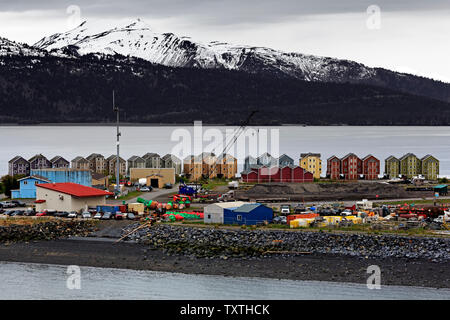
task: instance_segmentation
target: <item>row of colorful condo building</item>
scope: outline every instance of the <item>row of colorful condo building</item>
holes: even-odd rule
[[[222,177],[227,178],[234,178],[237,173],[238,166],[236,157],[226,154],[217,156],[213,153],[204,152],[197,156],[191,155],[182,160],[170,153],[162,157],[155,153],[148,153],[143,156],[132,156],[126,161],[120,157],[120,175],[130,174],[130,168],[174,168],[175,174],[182,175],[192,180],[198,180],[205,177],[210,178]],[[250,182],[255,181],[270,181],[291,182],[299,181],[306,182],[322,176],[322,166],[321,153],[301,153],[298,165],[294,165],[294,159],[285,154],[277,158],[266,152],[256,158],[249,156],[244,159],[244,169],[241,173],[242,180]],[[9,175],[29,175],[31,170],[54,168],[70,168],[84,170],[89,170],[94,173],[106,175],[115,175],[116,171],[117,159],[115,155],[106,158],[100,154],[94,153],[85,158],[78,156],[70,162],[58,155],[49,160],[40,153],[27,160],[20,156],[15,157],[9,161]],[[371,154],[361,159],[352,152],[342,157],[332,156],[327,159],[326,177],[332,179],[356,180],[361,178],[369,180],[377,179],[380,174],[380,160]],[[421,175],[430,180],[436,180],[439,174],[439,160],[430,154],[420,158],[410,152],[401,157],[390,156],[385,159],[385,168],[384,175],[390,178],[395,178],[399,176],[410,178]]]
[[[102,155],[97,153],[93,153],[86,157],[78,156],[71,160],[70,162],[61,156],[56,156],[50,159],[41,154],[38,154],[27,160],[21,156],[17,156],[10,160],[8,164],[8,173],[11,175],[29,175],[31,170],[55,168],[70,168],[82,170],[89,170],[94,173],[116,175],[117,155],[112,155],[106,158]],[[120,174],[123,175],[129,174],[129,169],[134,168],[174,168],[177,175],[180,174],[182,169],[181,162],[176,156],[169,154],[162,157],[155,153],[148,153],[143,156],[132,156],[126,161],[120,157]]]
[[[311,181],[315,178],[320,178],[322,171],[322,162],[318,153],[309,153],[301,154],[299,162],[299,166],[295,166],[293,159],[283,154],[278,160],[267,153],[257,158],[247,157],[245,161],[244,170],[241,174],[243,182],[304,182]],[[360,179],[373,180],[378,179],[381,171],[380,164],[380,160],[370,154],[362,158],[353,153],[350,153],[341,158],[334,155],[327,159],[327,164],[326,177],[333,180],[343,179],[348,180],[356,180]],[[420,158],[410,152],[399,158],[392,155],[385,159],[385,167],[384,176],[392,179],[401,176],[411,178],[420,175],[429,180],[437,180],[439,173],[439,160],[430,154]]]
[[[161,157],[156,153],[148,153],[141,157],[136,155],[131,157],[126,161],[120,157],[120,166],[119,170],[121,175],[129,175],[132,168],[174,168],[177,175],[183,175],[188,178],[194,180],[198,180],[205,177],[212,178],[220,177],[229,178],[233,178],[236,176],[238,169],[237,159],[229,154],[225,154],[217,156],[213,153],[209,152],[204,152],[196,156],[192,155],[186,157],[183,161],[171,154]],[[105,175],[116,175],[117,158],[114,154],[107,158],[102,155],[97,153],[93,153],[85,158],[80,156],[76,157],[70,162],[61,156],[55,156],[49,160],[44,155],[40,154],[34,156],[28,160],[20,156],[15,157],[9,161],[9,175],[24,175],[28,176],[32,170],[45,169],[53,168],[58,169],[69,168],[81,170],[89,170],[94,173]],[[285,154],[277,158],[272,157],[269,153],[265,153],[256,158],[248,157],[245,160],[244,171],[249,169],[251,165],[288,166],[286,165],[294,166],[294,160]],[[302,158],[300,161],[300,166],[313,174],[315,178],[320,178],[321,168],[320,154],[302,154]]]

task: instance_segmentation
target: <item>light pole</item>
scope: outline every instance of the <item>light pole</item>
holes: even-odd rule
[[[113,91],[113,111],[116,112],[117,118],[117,140],[116,145],[117,145],[116,174],[116,195],[120,194],[120,177],[119,179],[120,171],[120,138],[121,134],[119,130],[119,109],[115,104],[115,100],[114,89]]]

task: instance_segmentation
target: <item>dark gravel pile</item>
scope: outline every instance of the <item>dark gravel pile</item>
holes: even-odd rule
[[[285,255],[299,254],[304,252],[317,253],[327,253],[360,257],[425,259],[437,262],[445,262],[450,260],[450,238],[413,237],[390,235],[343,234],[336,234],[320,232],[295,232],[275,230],[232,230],[212,228],[199,228],[159,224],[155,226],[140,229],[125,239],[149,244],[151,248],[162,248],[169,254],[174,253],[192,255],[203,257],[220,257],[225,259],[231,257],[266,256],[268,251],[289,251]],[[123,236],[140,225],[134,224],[129,226],[122,231]]]
[[[86,236],[94,230],[94,225],[91,221],[73,220],[59,220],[55,221],[51,221],[43,223],[38,223],[31,225],[18,225],[0,226],[0,243],[5,242],[13,242],[37,240],[51,240],[69,236]]]

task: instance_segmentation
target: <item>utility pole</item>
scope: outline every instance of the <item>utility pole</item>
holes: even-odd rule
[[[119,128],[119,109],[115,104],[115,100],[114,89],[113,91],[113,111],[116,112],[117,118],[117,145],[116,174],[116,194],[117,196],[120,192],[120,160],[120,138],[121,134]]]

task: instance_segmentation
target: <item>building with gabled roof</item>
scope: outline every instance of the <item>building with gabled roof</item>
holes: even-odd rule
[[[85,159],[89,161],[89,169],[94,172],[98,173],[103,174],[107,173],[108,171],[107,163],[103,155],[96,153],[92,153]]]
[[[327,159],[327,169],[326,176],[332,180],[338,180],[340,179],[341,169],[341,159],[334,155]]]
[[[51,168],[69,168],[70,166],[70,162],[61,156],[56,156],[51,159],[50,160],[51,164]]]
[[[408,153],[399,158],[400,164],[400,174],[410,179],[421,174],[422,170],[422,165],[421,161],[415,154],[411,153]]]
[[[130,174],[130,169],[133,168],[145,168],[146,164],[146,162],[142,157],[135,155],[134,155],[127,160],[127,173]]]
[[[180,175],[182,172],[182,162],[179,158],[172,154],[167,154],[162,157],[161,158],[161,167],[164,168],[173,168],[175,169],[175,173],[176,175]]]
[[[90,170],[90,162],[86,159],[84,157],[78,156],[71,160],[71,168],[76,169],[86,170]]]
[[[36,211],[40,212],[46,210],[67,211],[65,212],[78,211],[76,212],[87,211],[89,207],[95,207],[98,205],[102,205],[106,204],[106,196],[114,195],[113,193],[94,188],[72,183],[46,183],[44,184],[36,184]]]
[[[8,161],[8,174],[11,176],[22,175],[26,175],[27,177],[30,173],[30,165],[29,161],[24,158],[20,156],[15,156],[15,157]]]
[[[390,179],[397,178],[399,177],[400,173],[400,160],[394,156],[392,155],[385,159],[385,166],[384,175],[390,178]]]
[[[52,165],[50,161],[44,156],[41,154],[36,154],[36,155],[29,159],[28,161],[30,165],[30,170],[37,169],[47,169],[52,167]]]
[[[18,178],[19,185],[19,189],[13,190],[11,190],[11,198],[14,199],[35,199],[36,197],[36,185],[44,183],[48,183],[52,182],[48,179],[44,177],[37,175],[34,175],[26,177],[19,179]]]
[[[108,172],[109,175],[111,175],[115,176],[117,172],[117,155],[112,155],[105,159]],[[127,162],[121,157],[119,157],[119,165],[120,163],[119,173],[121,176],[125,176],[127,172]]]
[[[364,179],[369,180],[377,180],[380,173],[380,160],[373,156],[373,155],[370,154],[368,155],[362,159],[362,166]]]
[[[425,179],[430,180],[437,180],[437,179],[439,175],[439,160],[433,156],[429,154],[421,158],[421,172]]]
[[[161,168],[161,158],[159,154],[150,152],[142,156],[142,157],[146,162],[146,168]]]
[[[319,153],[303,153],[300,155],[299,166],[312,173],[313,173],[315,179],[320,179],[320,178],[322,171],[322,165],[321,154]]]

